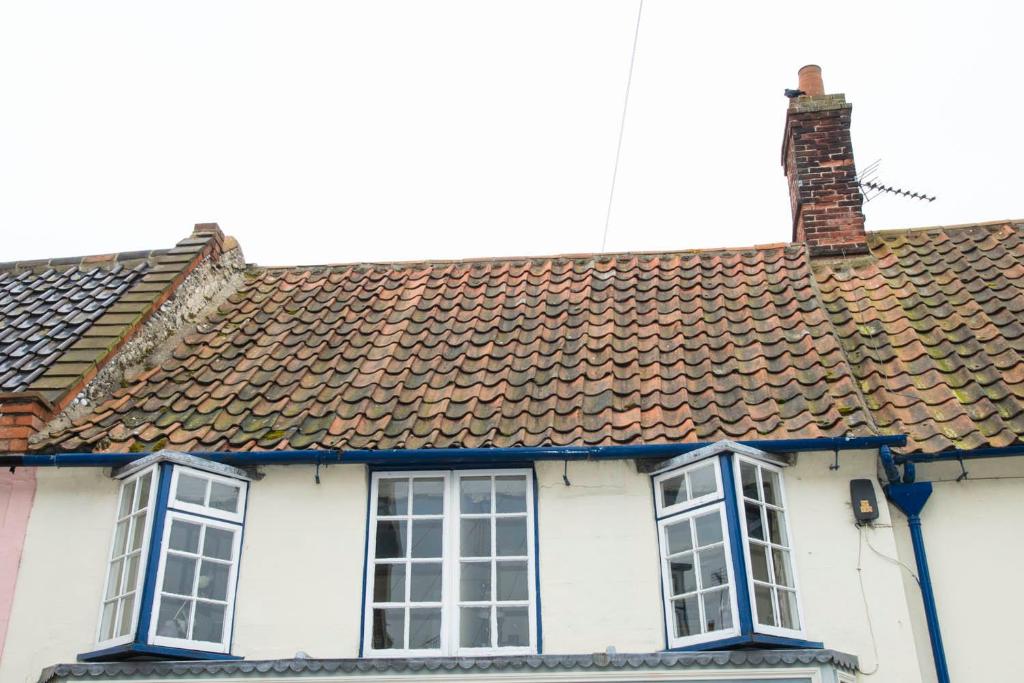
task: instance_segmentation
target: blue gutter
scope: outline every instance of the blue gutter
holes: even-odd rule
[[[584,460],[651,459],[668,458],[708,446],[710,442],[613,446],[562,446],[540,447],[394,449],[370,450],[188,451],[192,455],[231,465],[344,464],[388,465],[393,464],[440,464],[521,462],[540,460]],[[805,439],[743,441],[738,443],[768,452],[777,453],[863,449],[873,449],[885,446],[902,446],[906,444],[906,435],[845,437]],[[146,456],[148,452],[126,453],[80,453],[0,455],[0,467],[119,467]]]
[[[981,448],[970,450],[954,450],[931,454],[920,453],[916,454],[896,455],[893,459],[896,464],[931,463],[939,462],[960,461],[970,459],[983,459],[1018,456],[1024,455],[1024,445],[1017,445],[998,448]]]

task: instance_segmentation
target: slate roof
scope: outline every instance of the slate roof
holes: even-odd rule
[[[1021,441],[1024,428],[1024,223],[1003,222],[994,224],[869,233],[871,257],[816,263],[815,268],[821,295],[880,432],[908,434],[907,452],[1006,446]]]
[[[833,328],[818,300],[805,250],[798,244],[719,252],[688,252],[251,270],[243,287],[228,300],[203,333],[186,338],[169,359],[68,430],[57,433],[40,450],[228,450],[304,448],[347,449],[653,443],[861,435],[873,432]]]
[[[223,235],[215,224],[199,224],[190,236],[171,249],[0,264],[0,394],[27,393],[40,396],[58,409],[78,392],[135,332],[176,290],[178,285],[204,259],[221,254]]]
[[[68,347],[78,340],[89,326],[104,314],[131,285],[139,280],[149,267],[145,254],[126,254],[107,257],[86,262],[78,258],[72,262],[54,263],[46,261],[0,264],[0,392],[22,392],[50,367]]]
[[[398,673],[426,675],[444,673],[477,677],[489,673],[545,674],[563,671],[588,671],[613,673],[619,671],[674,670],[686,671],[731,668],[766,667],[782,669],[805,666],[828,666],[850,672],[857,671],[858,661],[855,656],[828,649],[792,649],[788,650],[754,650],[687,652],[662,652],[639,654],[540,655],[493,657],[451,657],[394,659],[299,659],[238,661],[128,662],[60,664],[43,670],[38,683],[50,683],[76,679],[99,680],[194,678],[210,678],[240,680],[265,680],[278,677],[306,676],[316,678],[334,674],[386,675]]]

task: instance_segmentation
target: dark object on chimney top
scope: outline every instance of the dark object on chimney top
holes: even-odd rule
[[[799,96],[806,95],[806,93],[802,90],[794,89],[790,89],[786,88],[784,93],[787,98],[793,99]]]

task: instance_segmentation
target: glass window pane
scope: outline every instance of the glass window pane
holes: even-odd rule
[[[789,545],[788,538],[786,534],[784,512],[768,508],[766,510],[768,522],[768,529],[771,542],[777,544],[787,546]]]
[[[121,599],[119,610],[119,623],[118,636],[128,635],[133,627],[134,607],[134,603],[135,593],[130,593]]]
[[[192,605],[191,601],[163,595],[160,600],[160,606],[157,618],[157,635],[174,638],[187,638]]]
[[[497,563],[496,569],[497,589],[496,599],[500,601],[513,600],[528,600],[528,580],[527,563],[523,561],[504,561]]]
[[[114,637],[115,620],[117,604],[117,600],[108,602],[103,605],[100,634],[100,641],[108,640]]]
[[[787,587],[794,587],[790,558],[790,553],[785,550],[774,548],[772,550],[773,567],[775,575],[774,579],[776,584]]]
[[[712,548],[702,550],[698,552],[700,567],[701,587],[705,588],[728,584],[728,576],[724,546],[717,546]]]
[[[741,479],[743,494],[746,497],[755,500],[760,500],[760,497],[757,484],[757,468],[753,465],[745,462],[741,462],[740,467]]]
[[[761,506],[749,502],[744,504],[748,536],[755,539],[761,540],[765,540],[764,531],[761,516]]]
[[[432,478],[428,479],[413,479],[413,514],[423,515],[444,514],[443,497],[444,480],[439,478]]]
[[[440,602],[442,597],[442,563],[412,563],[411,568],[411,575],[410,598],[411,602]]]
[[[130,550],[139,550],[142,546],[146,525],[146,512],[141,512],[133,517]]]
[[[690,550],[693,546],[689,519],[684,521],[665,526],[668,554],[674,554]]]
[[[692,592],[697,589],[697,581],[693,553],[691,552],[670,560],[670,571],[672,587],[672,595],[679,595]]]
[[[800,626],[799,619],[796,596],[795,592],[781,589],[777,590],[778,596],[780,615],[780,625],[784,628],[799,630]]]
[[[527,517],[512,517],[510,518],[497,518],[496,523],[496,551],[498,556],[527,556]]]
[[[405,602],[405,588],[406,564],[377,564],[375,568],[373,598],[374,602]]]
[[[226,605],[198,601],[195,606],[195,618],[193,629],[192,640],[219,643],[223,641],[224,621]]]
[[[230,565],[222,563],[209,561],[203,561],[200,569],[197,596],[217,600],[227,600],[227,594],[230,569]]]
[[[412,524],[412,557],[421,558],[440,558],[442,554],[442,529],[443,519],[413,519]]]
[[[380,478],[378,482],[378,495],[377,512],[378,516],[395,515],[403,515],[408,513],[408,492],[409,487],[408,480],[402,479]]]
[[[130,519],[126,519],[117,524],[115,530],[115,538],[114,543],[113,556],[116,557],[124,554],[126,550],[127,541]]]
[[[136,484],[136,480],[132,480],[123,486],[121,499],[119,509],[118,517],[125,517],[133,510]]]
[[[200,531],[200,525],[183,521],[179,519],[173,519],[171,526],[169,544],[170,549],[185,551],[198,554]]]
[[[125,590],[130,591],[135,590],[137,584],[139,563],[141,555],[142,554],[137,552],[126,558],[127,566],[125,580]]]
[[[526,647],[530,646],[529,621],[529,608],[525,607],[497,607],[498,647]]]
[[[770,626],[776,626],[775,617],[772,599],[772,592],[770,588],[759,584],[755,584],[755,601],[757,616],[757,620],[759,624]]]
[[[461,566],[460,581],[460,599],[464,601],[481,601],[490,600],[491,562],[462,562]]]
[[[432,608],[414,608],[409,610],[409,649],[438,649],[440,645],[441,610]]]
[[[122,593],[121,583],[123,570],[123,560],[119,559],[111,563],[108,578],[107,590],[105,596],[107,599],[114,598]]]
[[[460,534],[461,540],[460,553],[461,557],[491,557],[491,518],[484,518],[480,519],[460,519]]]
[[[690,482],[691,498],[696,498],[717,492],[717,481],[715,473],[716,462],[711,462],[707,464],[691,470],[687,473]]]
[[[500,513],[526,512],[526,485],[527,481],[525,476],[499,476],[495,478],[496,511]],[[501,636],[499,624],[499,640]]]
[[[771,578],[769,575],[767,559],[767,550],[765,545],[750,541],[749,548],[752,568],[753,578],[758,581],[770,582]]]
[[[209,507],[232,513],[237,513],[240,496],[240,486],[227,484],[216,481],[211,481]]]
[[[695,517],[694,522],[698,548],[712,544],[721,542],[723,538],[723,534],[720,512],[716,510],[710,513]]]
[[[460,482],[460,512],[464,514],[471,513],[491,513],[491,477],[461,477]]]
[[[137,502],[135,508],[136,510],[147,507],[149,503],[149,498],[151,487],[152,473],[148,473],[138,479],[139,485],[139,493]]]
[[[404,626],[405,608],[400,608],[373,609],[372,645],[374,649],[404,649]]]
[[[196,560],[190,557],[172,554],[168,554],[165,561],[164,578],[162,586],[162,591],[181,595],[192,595],[195,576]]]
[[[233,544],[235,532],[231,530],[212,527],[206,528],[202,554],[206,557],[218,559],[229,560],[233,559]]]
[[[205,505],[206,501],[206,490],[209,480],[187,474],[179,471],[177,486],[175,497],[178,501],[199,505]]]
[[[763,483],[764,495],[764,501],[770,504],[782,507],[780,475],[774,471],[763,468],[761,470]]]
[[[732,628],[732,611],[729,587],[718,590],[710,591],[702,594],[704,610],[705,631],[708,632],[728,629]]]
[[[687,501],[687,495],[684,475],[678,475],[661,481],[662,500],[663,506],[667,507],[673,505]]]
[[[465,648],[484,647],[491,647],[491,622],[490,615],[491,609],[487,607],[461,607],[460,612],[460,645]]]
[[[375,555],[378,558],[397,558],[406,556],[406,530],[408,522],[401,520],[395,521],[378,521],[377,525]]]
[[[674,615],[676,637],[683,637],[700,633],[700,614],[696,595],[671,601]]]

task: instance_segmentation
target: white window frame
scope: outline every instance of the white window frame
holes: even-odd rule
[[[662,593],[667,637],[670,649],[734,637],[740,634],[737,582],[733,566],[733,558],[730,540],[726,504],[723,500],[709,505],[694,505],[690,510],[659,520],[658,526],[663,588]],[[666,529],[670,526],[713,511],[719,512],[728,580],[727,588],[730,592],[732,628],[719,630],[675,638],[675,620],[671,594],[672,581]],[[695,572],[698,576],[697,602],[701,616],[701,628],[705,621],[702,594],[708,590],[700,587],[699,564],[696,560],[696,538],[694,537]]]
[[[225,653],[230,651],[236,598],[236,591],[240,559],[242,537],[244,529],[242,524],[219,520],[169,509],[166,515],[153,599],[148,637],[147,641],[154,645],[209,652]],[[219,643],[189,639],[182,639],[157,635],[159,609],[163,598],[162,590],[172,524],[175,519],[233,532],[232,560],[227,589],[224,624],[222,633],[223,641]],[[198,580],[202,561],[201,556],[196,562],[193,591]],[[203,599],[192,596],[191,599],[193,604],[190,621],[194,619],[195,604]]]
[[[245,481],[183,466],[175,465],[172,470],[168,507],[179,510],[198,514],[204,516],[242,524],[245,516],[247,491],[248,487]],[[201,505],[178,500],[177,493],[180,477],[183,472],[187,475],[199,479],[205,479],[211,482],[207,487],[206,499],[207,504]],[[213,481],[235,487],[240,489],[237,512],[233,513],[208,506]]]
[[[538,650],[537,595],[535,523],[534,474],[531,468],[492,469],[381,471],[370,474],[369,510],[363,617],[363,656],[369,658],[509,655],[536,654]],[[528,598],[526,602],[530,639],[529,646],[509,647],[459,648],[459,588],[461,564],[459,555],[461,510],[460,483],[463,477],[492,476],[519,475],[526,477],[526,505]],[[443,479],[445,488],[442,530],[442,582],[440,648],[434,649],[373,649],[373,624],[375,565],[379,482],[383,479],[402,479],[411,477]],[[495,605],[521,601],[497,601],[495,578],[492,570],[491,598],[492,620],[492,636],[497,639]],[[514,516],[522,513],[499,513],[494,511],[488,514],[491,519],[499,519],[504,514]],[[491,537],[493,566],[496,539],[493,531]],[[402,606],[415,607],[418,603],[409,602]],[[411,508],[405,515],[412,516]]]
[[[100,606],[96,629],[96,641],[99,648],[107,648],[134,642],[139,624],[143,591],[147,572],[153,522],[160,483],[160,469],[158,465],[152,465],[129,476],[119,482],[113,520],[113,529],[106,559],[106,569],[104,573],[104,581],[101,588]],[[140,560],[136,578],[135,595],[131,625],[128,634],[105,640],[101,640],[103,621],[103,605],[107,602],[106,593],[109,582],[117,531],[117,525],[120,518],[120,504],[124,489],[132,481],[136,482],[136,496],[138,495],[137,482],[148,473],[152,474],[150,485],[149,500],[146,508],[146,519],[141,549]],[[130,524],[128,536],[125,543],[130,543]],[[115,612],[115,624],[118,616]]]
[[[754,632],[795,639],[805,639],[806,623],[803,611],[795,545],[790,523],[791,512],[786,495],[786,488],[783,468],[760,459],[734,453],[732,466],[734,479],[737,512],[740,522],[743,550],[745,560],[751,614]],[[777,473],[779,478],[779,492],[784,519],[795,595],[800,628],[795,630],[760,624],[758,620],[752,564],[749,547],[750,539],[747,526],[741,471],[741,463],[745,463]],[[773,590],[774,609],[778,615],[779,608]],[[768,561],[773,562],[769,545]]]
[[[653,479],[655,490],[656,515],[659,519],[664,516],[677,514],[712,501],[723,499],[725,495],[721,473],[720,460],[717,454],[687,464],[657,475]],[[716,488],[714,492],[676,504],[665,506],[661,483],[704,465],[710,463],[715,474]],[[686,481],[689,490],[689,476]]]

